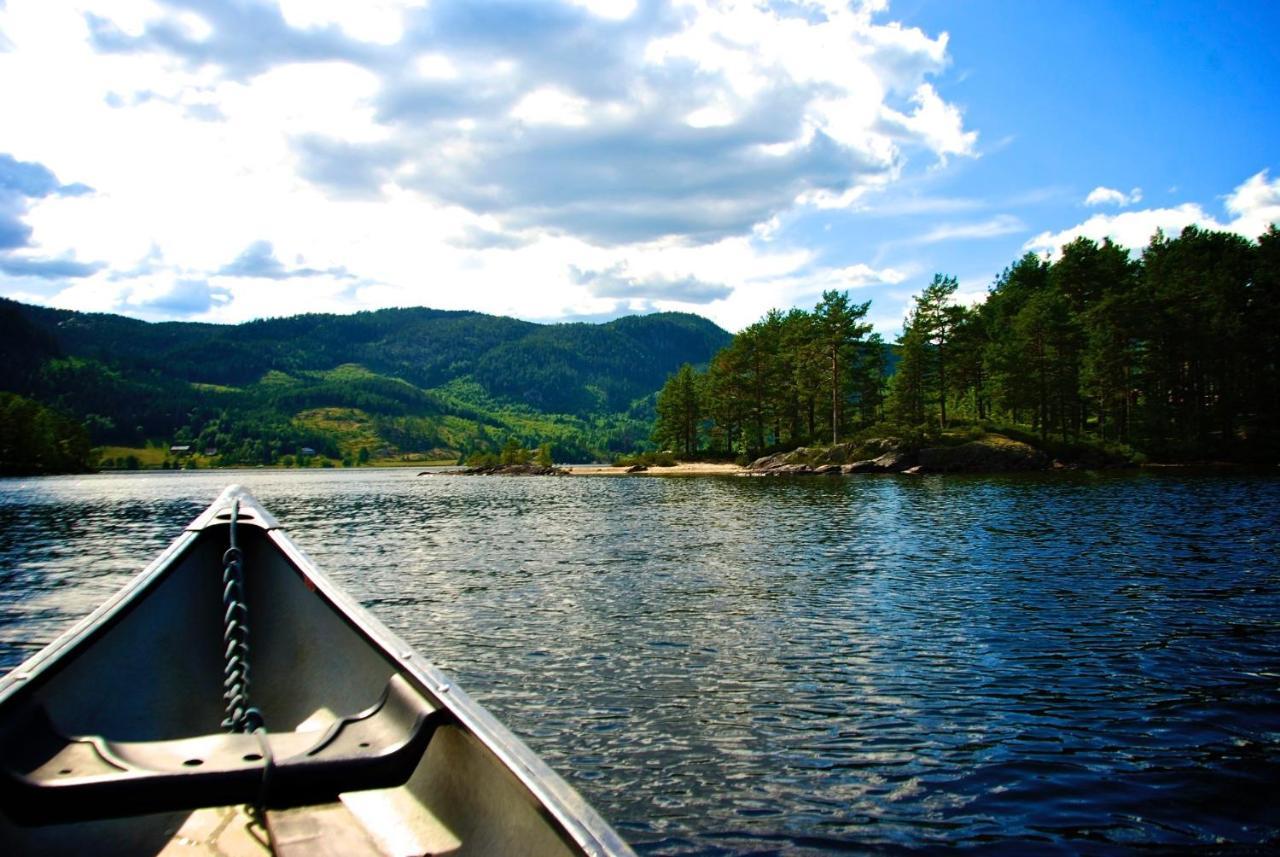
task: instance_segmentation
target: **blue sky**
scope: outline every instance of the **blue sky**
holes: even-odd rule
[[[909,0],[849,4],[832,0],[738,3],[587,0],[495,3],[472,0],[120,0],[86,3],[1,0],[0,13],[0,294],[29,302],[145,317],[235,322],[262,316],[414,305],[485,311],[541,321],[596,319],[666,309],[696,312],[736,330],[774,307],[811,306],[831,287],[872,302],[872,320],[893,336],[912,297],[937,271],[959,277],[962,300],[978,299],[999,271],[1029,250],[1050,255],[1075,235],[1110,236],[1138,251],[1157,227],[1175,233],[1191,222],[1255,236],[1280,218],[1280,118],[1274,95],[1280,79],[1280,4]]]

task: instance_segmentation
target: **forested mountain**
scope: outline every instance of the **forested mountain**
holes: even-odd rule
[[[682,362],[705,363],[731,336],[710,322],[694,315],[669,313],[623,318],[608,323],[543,325],[477,313],[414,308],[381,310],[345,316],[316,314],[227,325],[180,322],[148,323],[125,317],[37,307],[0,299],[0,357],[6,368],[0,386],[82,420],[95,444],[128,447],[182,443],[216,451],[220,463],[271,463],[304,447],[335,459],[356,455],[359,448],[387,455],[434,452],[443,455],[500,445],[509,435],[531,443],[551,442],[563,460],[626,450],[647,436],[654,392]]]

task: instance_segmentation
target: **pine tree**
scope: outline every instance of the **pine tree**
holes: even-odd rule
[[[856,345],[871,329],[871,325],[862,322],[870,307],[870,301],[855,305],[850,302],[847,293],[832,290],[824,292],[813,313],[818,343],[827,366],[831,406],[832,445],[838,443],[843,420],[848,379],[853,375],[857,358]]]
[[[699,447],[698,429],[702,411],[697,379],[691,365],[686,363],[677,372],[670,376],[658,395],[656,404],[657,416],[652,438],[659,447],[675,449],[687,457],[695,456]]]
[[[890,419],[896,423],[907,426],[919,426],[925,422],[925,394],[930,363],[922,327],[917,323],[916,314],[911,312],[904,323],[903,335],[895,346],[898,361],[895,373],[890,377],[887,409]]]
[[[947,373],[953,333],[962,316],[962,310],[951,303],[951,298],[958,286],[957,279],[936,273],[932,281],[915,300],[915,323],[924,342],[931,347],[933,359],[936,367],[940,427],[946,429],[948,422],[947,416],[948,380]]]

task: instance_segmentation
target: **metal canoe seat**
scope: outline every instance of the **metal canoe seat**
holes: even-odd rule
[[[30,708],[26,717],[9,728],[0,743],[0,789],[5,813],[19,824],[44,824],[248,803],[280,808],[333,801],[342,792],[397,786],[409,780],[435,730],[446,717],[400,676],[392,676],[380,700],[364,712],[337,720],[324,732],[217,734],[163,741],[117,742],[98,736],[65,736],[58,731],[42,707]]]

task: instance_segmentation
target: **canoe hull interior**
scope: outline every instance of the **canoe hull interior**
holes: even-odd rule
[[[198,841],[178,834],[219,806],[256,803],[278,821],[277,852],[293,830],[314,831],[336,823],[332,837],[364,836],[377,854],[628,854],[627,846],[569,787],[478,705],[413,652],[343,594],[312,564],[250,496],[230,488],[171,548],[102,609],[0,682],[0,852],[162,853],[174,841]],[[229,506],[234,499],[242,511],[235,535],[244,553],[245,600],[249,613],[250,703],[263,713],[265,735],[228,735],[223,729],[223,554],[229,544]],[[245,837],[235,852],[251,853],[273,837],[254,832],[245,815]],[[233,826],[225,809],[212,811],[225,829]]]

